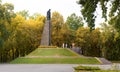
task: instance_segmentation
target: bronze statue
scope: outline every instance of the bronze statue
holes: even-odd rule
[[[50,8],[47,12],[46,19],[47,19],[45,23],[42,36],[41,40],[41,44],[39,45],[44,46],[51,46],[51,15]]]
[[[47,20],[50,20],[51,18],[51,11],[50,13],[51,9],[50,8],[47,12]]]

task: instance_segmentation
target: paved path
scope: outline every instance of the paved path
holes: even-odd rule
[[[0,72],[74,72],[74,71],[73,67],[78,66],[78,64],[0,64]],[[100,68],[105,70],[110,69],[111,69],[113,65],[112,64],[104,65],[100,65],[86,64],[82,64],[80,65],[87,66],[96,66],[100,67]],[[117,64],[118,69],[120,69],[120,64]]]
[[[78,65],[74,64],[1,64],[0,67],[0,72],[74,72],[74,71],[73,67]]]

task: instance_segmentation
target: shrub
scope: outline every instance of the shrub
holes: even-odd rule
[[[78,66],[73,68],[76,70],[78,70],[83,71],[81,70],[86,71],[91,71],[96,70],[100,70],[100,68],[99,67],[95,67],[85,66]]]
[[[37,48],[59,48],[56,46],[40,46]]]

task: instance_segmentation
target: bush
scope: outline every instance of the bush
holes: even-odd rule
[[[40,46],[37,48],[59,48],[56,46]]]
[[[100,68],[99,67],[95,67],[85,66],[78,66],[73,68],[77,71],[89,71],[100,70]]]

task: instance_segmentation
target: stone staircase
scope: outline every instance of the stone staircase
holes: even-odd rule
[[[97,58],[104,64],[111,64],[113,63],[104,58]]]
[[[111,64],[113,63],[104,58],[101,58],[97,57],[97,59],[99,59],[102,63],[103,64]],[[79,48],[72,48],[70,49],[77,53],[81,55],[82,53],[81,49]],[[86,57],[85,55],[84,57]]]

